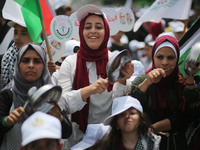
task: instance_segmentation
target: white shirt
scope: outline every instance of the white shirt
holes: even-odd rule
[[[145,74],[145,70],[144,66],[140,61],[136,60],[132,60],[132,62],[134,65],[134,72],[130,78],[128,79],[131,81],[133,81],[138,75]]]
[[[10,28],[6,35],[5,36],[1,44],[0,45],[0,54],[4,54],[8,48],[9,45],[13,38],[14,32],[14,28]]]
[[[87,102],[83,102],[81,95],[81,89],[76,90],[72,90],[74,77],[75,73],[76,65],[77,54],[73,54],[75,55],[68,56],[61,65],[59,78],[58,81],[58,85],[60,85],[63,89],[62,93],[62,97],[60,101],[59,102],[60,107],[65,110],[69,112],[70,114],[80,110],[84,107]],[[102,94],[94,94],[90,96],[89,114],[88,119],[88,124],[102,123],[106,117],[108,117],[111,113],[111,107],[113,98],[121,96],[125,94],[130,90],[131,86],[131,83],[128,79],[125,86],[119,83],[118,82],[114,84],[112,91],[108,92],[106,89]],[[94,83],[101,76],[97,76],[96,71],[96,62],[86,62],[87,70],[88,68],[89,80],[90,84]],[[113,55],[110,51],[109,54],[109,60],[112,55]]]
[[[54,85],[58,85],[58,81],[60,69],[56,69],[56,72],[53,73],[51,77],[52,83]]]

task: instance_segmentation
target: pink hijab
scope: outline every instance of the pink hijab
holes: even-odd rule
[[[155,68],[154,59],[154,54],[156,50],[159,45],[166,41],[170,42],[174,47],[176,51],[177,55],[177,61],[176,66],[174,70],[168,77],[164,78],[162,78],[160,82],[155,84],[153,84],[153,91],[152,102],[152,106],[154,110],[165,110],[162,112],[159,111],[160,115],[166,115],[172,111],[176,110],[176,109],[172,103],[171,96],[170,98],[170,94],[168,91],[169,88],[174,87],[177,92],[173,92],[178,94],[177,95],[178,100],[177,101],[178,109],[184,110],[185,108],[185,100],[183,96],[183,92],[184,84],[178,82],[179,76],[180,74],[178,66],[178,62],[180,53],[179,45],[177,41],[174,37],[167,35],[166,35],[159,37],[155,42],[155,43],[152,49],[152,68],[147,71],[146,74]]]

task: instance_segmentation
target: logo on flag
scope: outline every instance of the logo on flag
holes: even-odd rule
[[[155,4],[152,8],[149,9],[152,10],[153,12],[153,10],[157,11],[159,9],[163,7],[164,8],[171,7],[176,4],[179,0],[161,0],[156,3]]]

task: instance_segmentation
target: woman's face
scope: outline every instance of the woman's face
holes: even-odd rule
[[[27,30],[28,29],[17,24],[15,24],[14,29],[15,27],[14,32],[14,41],[17,48],[18,49],[19,49],[24,45],[30,43],[32,43],[32,41]]]
[[[117,116],[117,122],[118,126],[121,130],[121,131],[125,133],[130,132],[134,132],[140,130],[138,129],[140,122],[140,117],[136,109],[134,108],[129,108],[129,109],[123,112]]]
[[[155,68],[161,68],[165,70],[171,67],[172,67],[176,66],[177,60],[176,56],[173,50],[169,47],[163,47],[155,54],[154,58]],[[170,70],[166,71],[167,76],[171,74],[173,72],[174,68],[172,69],[168,69]]]
[[[42,75],[44,67],[44,64],[41,58],[37,52],[34,50],[30,49],[25,52],[26,53],[22,56],[19,66],[20,72],[23,78],[29,82],[33,82],[40,78],[41,74]]]
[[[85,22],[83,32],[83,36],[87,45],[92,49],[94,49],[94,50],[99,48],[102,43],[104,39],[105,33],[105,29],[103,20],[100,16],[94,15],[92,15],[88,17]]]

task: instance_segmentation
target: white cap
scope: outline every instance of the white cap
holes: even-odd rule
[[[150,46],[153,47],[153,46],[155,42],[156,41],[150,41],[146,43]]]
[[[22,22],[17,23],[19,22],[9,21],[7,24],[8,26],[13,27],[16,25],[14,24],[19,24],[21,26],[26,28],[26,24]]]
[[[86,5],[82,7],[77,11],[76,15],[77,19],[79,22],[80,23],[82,19],[90,13],[96,14],[99,15],[104,15],[103,11],[98,7],[94,5],[90,4],[89,4],[87,5]]]
[[[173,22],[169,22],[169,24],[172,28],[172,32],[183,32],[184,28],[184,23],[180,21],[171,21]]]
[[[136,60],[135,60],[130,61],[134,64],[134,72],[130,78],[129,77],[129,81],[133,81],[138,75],[145,74],[145,70],[144,66],[140,61]]]
[[[63,0],[57,0],[54,5],[54,8],[55,10],[63,6],[67,5],[67,2]]]
[[[110,123],[114,116],[115,116],[127,110],[132,107],[141,112],[143,112],[143,109],[139,101],[136,99],[130,96],[121,96],[123,97],[118,97],[113,100],[112,109],[112,114],[108,117],[105,119],[104,124],[106,125],[110,124]]]
[[[70,56],[68,55],[73,55],[74,53],[74,49],[76,46],[80,47],[80,41],[74,40],[69,40],[65,42],[65,53],[61,56],[63,57]]]
[[[86,132],[82,140],[83,141],[81,141],[72,147],[71,146],[71,150],[82,150],[88,148],[92,146],[101,139],[102,139],[104,135],[108,133],[110,131],[110,127],[109,125],[105,126],[102,122],[101,124],[88,124]]]
[[[135,52],[137,50],[145,47],[145,43],[144,42],[140,42],[136,40],[133,40],[129,42],[129,47],[132,52]]]
[[[149,34],[145,37],[144,42],[146,42],[146,43],[153,40],[153,38],[151,34]]]
[[[33,114],[26,120],[24,122],[22,125],[21,131],[22,133],[22,146],[25,146],[30,143],[37,140],[46,138],[57,139],[61,139],[61,124],[59,120],[55,117],[42,112],[41,112],[38,111]]]

